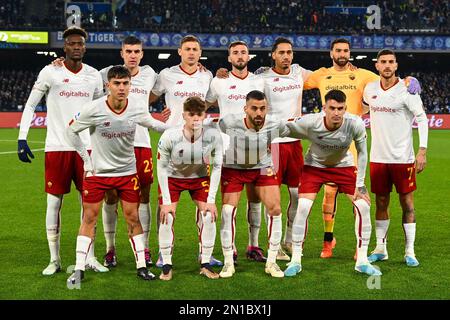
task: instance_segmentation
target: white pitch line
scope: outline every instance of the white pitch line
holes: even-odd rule
[[[4,152],[0,152],[0,155],[9,154],[17,154],[17,151],[8,151]],[[33,152],[38,151],[43,151],[46,149],[42,148],[40,149],[34,149],[30,150]]]
[[[26,142],[33,143],[40,143],[45,144],[45,141],[28,141]],[[19,140],[0,140],[0,142],[16,142]]]

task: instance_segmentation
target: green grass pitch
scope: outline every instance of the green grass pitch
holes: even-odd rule
[[[0,129],[0,187],[2,191],[0,210],[0,299],[210,299],[274,299],[450,299],[449,253],[450,137],[450,131],[430,131],[429,140],[428,165],[424,173],[418,175],[418,190],[415,195],[417,222],[416,253],[421,265],[417,268],[408,268],[402,261],[404,249],[404,237],[401,225],[401,212],[395,192],[391,201],[391,221],[388,245],[390,261],[377,264],[383,272],[378,289],[368,289],[367,276],[355,273],[353,257],[355,245],[353,214],[345,196],[339,196],[335,232],[337,243],[333,259],[324,260],[319,258],[322,242],[321,193],[315,204],[310,218],[309,231],[305,246],[302,273],[296,278],[273,279],[264,273],[264,264],[246,261],[245,252],[248,238],[244,198],[238,207],[236,244],[239,252],[238,264],[235,276],[230,279],[209,280],[198,275],[199,267],[196,259],[198,248],[193,204],[185,193],[181,198],[175,226],[174,277],[170,282],[159,281],[145,282],[138,279],[135,274],[135,263],[128,239],[123,216],[119,219],[117,237],[118,266],[108,273],[100,274],[88,271],[80,290],[69,290],[66,285],[67,273],[62,272],[50,277],[41,276],[41,272],[47,265],[49,258],[45,229],[46,195],[44,191],[44,146],[45,130],[31,129],[28,140],[32,149],[38,149],[32,164],[19,163],[16,153],[18,129]],[[75,262],[75,241],[80,221],[80,209],[77,193],[73,191],[65,196],[62,212],[61,256],[64,270]],[[97,231],[96,256],[102,261],[105,248],[102,225],[99,220]],[[153,214],[151,234],[151,249],[153,253],[157,252],[156,218]],[[267,250],[266,226],[263,221],[260,237],[260,245]],[[282,206],[285,213],[288,200],[287,190],[283,186],[282,195]],[[222,259],[218,230],[216,241],[215,256]],[[153,212],[156,206],[156,184],[153,184],[151,195]],[[373,228],[370,250],[375,246],[375,228]],[[156,148],[158,135],[153,134],[152,145]],[[159,269],[152,268],[153,272],[159,276]],[[374,225],[374,207],[372,207],[372,221]],[[220,209],[220,196],[217,204]]]

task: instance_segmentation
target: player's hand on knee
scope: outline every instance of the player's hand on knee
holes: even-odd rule
[[[228,78],[229,76],[229,71],[225,68],[219,68],[216,72],[216,77],[221,79]]]
[[[175,216],[175,210],[174,210],[172,205],[161,205],[160,208],[160,218],[161,224],[167,224],[167,218],[169,214],[172,214],[174,218]]]
[[[370,205],[371,199],[366,187],[364,186],[359,186],[361,187],[356,187],[355,193],[353,199],[353,201],[355,201],[359,199],[361,199],[365,201]]]
[[[204,217],[208,211],[211,213],[211,222],[215,222],[217,219],[217,208],[215,204],[216,203],[207,203],[204,211],[203,213]]]
[[[404,79],[407,89],[408,93],[413,94],[419,94],[421,93],[421,89],[420,82],[415,77],[409,76]]]
[[[29,159],[31,158],[34,159],[34,156],[29,147],[26,140],[18,140],[18,156],[21,162],[27,162],[31,163],[31,160]],[[30,156],[31,157],[29,158],[28,156]]]
[[[165,105],[161,113],[162,118],[161,121],[165,123],[169,118],[171,114],[171,112],[170,108],[169,108]]]
[[[64,57],[60,57],[58,58],[57,58],[51,62],[51,64],[52,66],[61,67],[63,66],[65,59]]]

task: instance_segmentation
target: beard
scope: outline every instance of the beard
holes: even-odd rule
[[[240,62],[233,64],[232,64],[234,68],[239,69],[237,70],[241,71],[246,68],[248,63],[244,62],[238,63]]]
[[[347,65],[349,61],[349,59],[345,58],[341,58],[337,59],[333,58],[333,60],[338,66],[343,67]]]

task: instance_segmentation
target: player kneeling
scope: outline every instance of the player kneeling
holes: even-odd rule
[[[145,280],[152,280],[156,277],[146,269],[144,248],[144,236],[138,213],[140,197],[139,181],[136,172],[136,162],[133,144],[137,124],[162,132],[167,128],[165,124],[152,118],[148,111],[147,105],[129,96],[131,74],[124,66],[114,66],[108,72],[108,81],[107,85],[110,92],[108,96],[95,100],[84,106],[76,119],[72,119],[66,131],[67,138],[80,155],[84,162],[85,178],[83,184],[83,218],[77,239],[76,252],[76,264],[74,273],[68,278],[67,282],[72,285],[80,283],[84,276],[86,256],[95,234],[95,226],[105,192],[113,189],[117,190],[120,199],[127,224],[130,241],[136,260],[137,276]],[[78,134],[89,127],[92,144],[92,153],[89,155]]]
[[[160,212],[159,243],[163,265],[160,280],[172,280],[172,255],[174,243],[174,231],[173,227],[176,215],[176,208],[182,191],[188,190],[200,213],[198,219],[202,220],[202,227],[199,234],[199,238],[201,245],[201,261],[200,274],[210,279],[218,279],[219,275],[213,271],[210,265],[210,261],[214,246],[216,234],[216,223],[217,211],[215,203],[215,198],[220,180],[222,161],[222,143],[220,131],[215,127],[203,125],[202,123],[206,116],[206,106],[204,101],[197,97],[190,97],[183,103],[183,117],[185,124],[169,129],[161,136],[158,146],[158,154],[157,167],[160,192]],[[209,165],[211,169],[211,177],[209,177]]]

